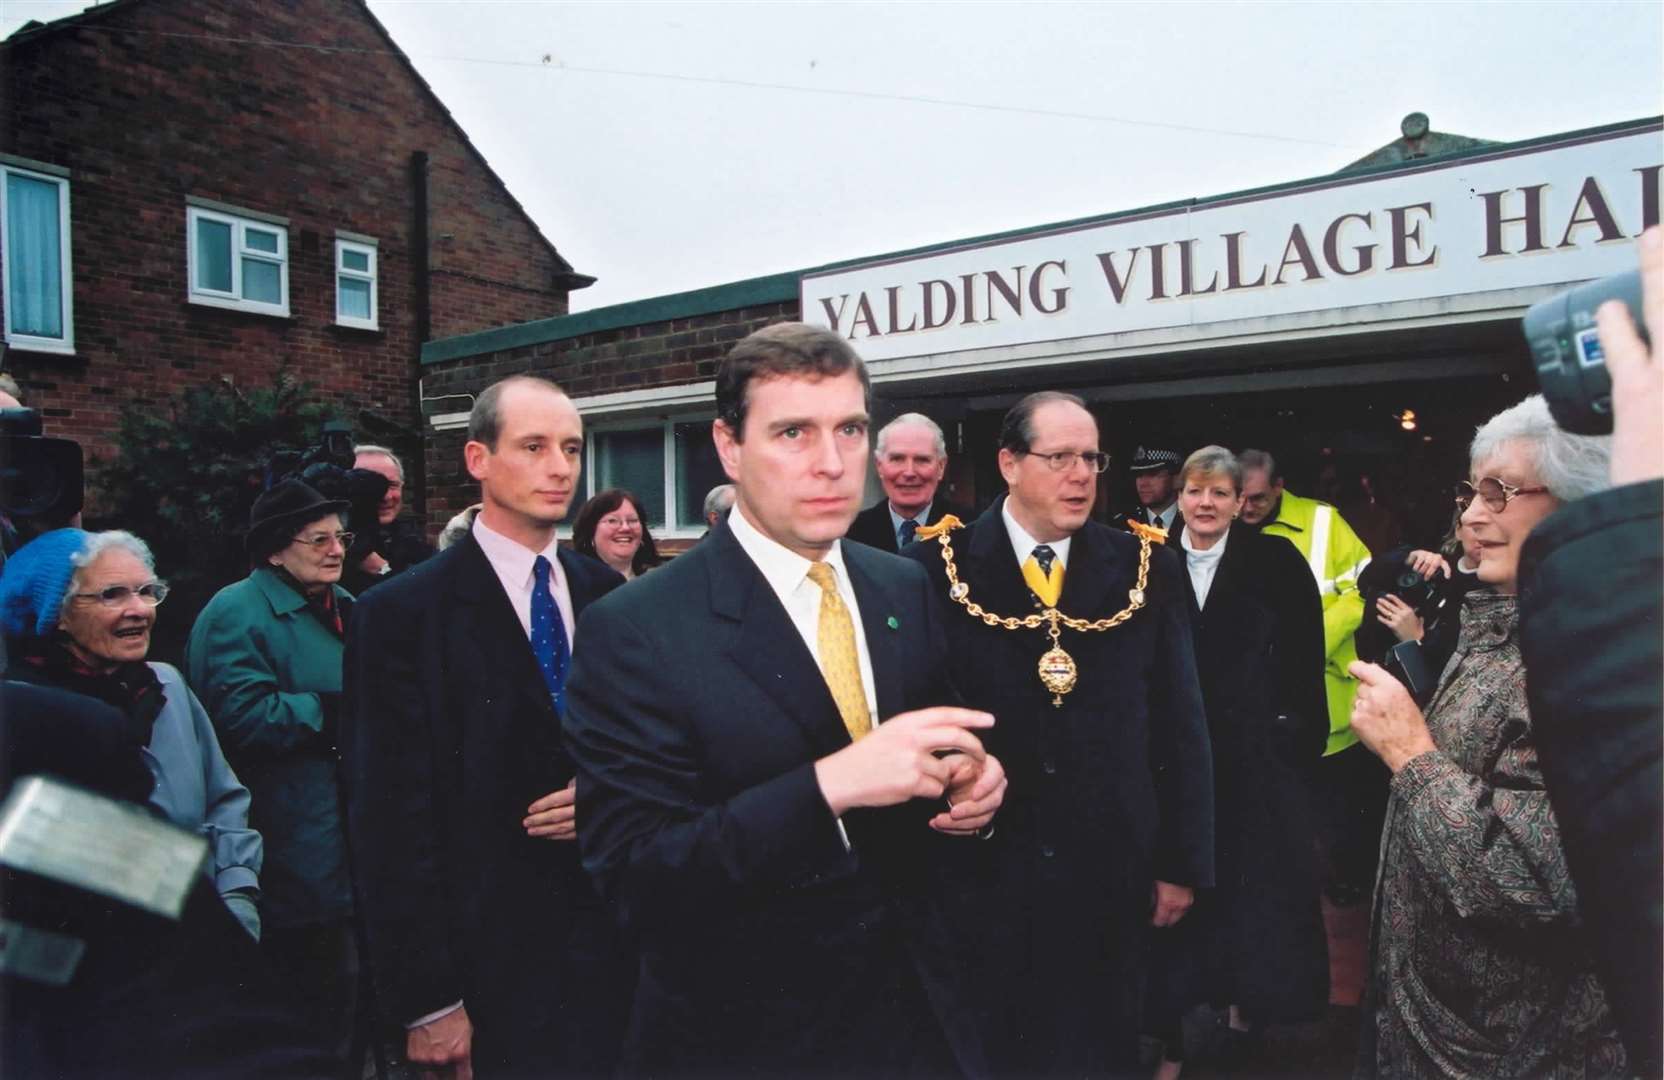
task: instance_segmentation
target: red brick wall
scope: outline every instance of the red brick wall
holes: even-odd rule
[[[552,379],[574,398],[629,389],[642,389],[714,379],[719,360],[733,344],[762,326],[799,317],[798,303],[791,301],[625,327],[427,366],[425,388],[427,395],[475,394],[494,381],[514,374],[535,373]],[[429,531],[437,531],[455,513],[478,500],[478,488],[462,464],[464,431],[431,433],[425,451]]]
[[[153,408],[188,382],[228,377],[240,385],[263,385],[284,361],[295,375],[413,429],[418,425],[411,154],[429,153],[432,337],[443,337],[555,315],[568,310],[561,263],[359,3],[341,0],[135,0],[73,26],[12,43],[0,56],[0,151],[71,169],[75,357],[9,351],[4,364],[22,383],[28,403],[45,410],[47,431],[80,439],[93,457],[108,453],[121,408]],[[290,319],[190,305],[186,299],[186,196],[201,197],[289,219]],[[379,240],[379,332],[334,326],[333,250],[336,229],[369,235]],[[250,44],[250,39],[328,45],[340,52]]]

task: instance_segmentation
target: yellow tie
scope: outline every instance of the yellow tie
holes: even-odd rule
[[[1062,561],[1054,558],[1050,560],[1049,572],[1043,571],[1033,554],[1022,565],[1022,575],[1026,583],[1046,607],[1056,607],[1063,583],[1064,569]]]
[[[823,674],[852,740],[856,740],[871,732],[871,721],[861,675],[852,619],[837,590],[834,570],[826,562],[813,562],[808,572],[808,578],[822,589],[817,634],[817,650]]]

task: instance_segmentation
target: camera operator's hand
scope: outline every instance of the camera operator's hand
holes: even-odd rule
[[[1415,609],[1393,594],[1384,594],[1377,601],[1377,620],[1391,630],[1400,642],[1421,641],[1424,635],[1425,629],[1423,621]]]
[[[1428,581],[1432,581],[1437,574],[1442,573],[1447,580],[1451,577],[1452,571],[1447,561],[1435,552],[1417,549],[1410,552],[1406,559],[1406,564]]]
[[[1664,428],[1659,419],[1664,413],[1664,368],[1658,353],[1664,333],[1664,228],[1656,225],[1645,231],[1638,242],[1643,316],[1652,344],[1652,352],[1641,338],[1621,301],[1609,301],[1596,312],[1599,337],[1611,380],[1614,417],[1614,434],[1610,469],[1613,486],[1664,477]]]

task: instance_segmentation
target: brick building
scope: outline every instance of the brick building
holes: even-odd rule
[[[362,434],[416,451],[421,343],[567,312],[569,291],[589,285],[541,233],[361,0],[118,0],[48,24],[28,23],[0,45],[0,175],[5,368],[21,382],[29,404],[43,410],[48,433],[79,439],[92,457],[109,453],[120,409],[157,403],[192,381],[228,379],[237,385],[266,385],[278,365],[362,410],[351,417]]]
[[[1003,488],[995,465],[999,419],[1013,401],[1034,389],[1069,389],[1089,401],[1115,466],[1101,478],[1100,513],[1133,497],[1124,466],[1140,443],[1186,452],[1209,442],[1276,450],[1295,490],[1347,504],[1356,495],[1387,520],[1379,535],[1431,545],[1449,523],[1449,484],[1464,475],[1473,425],[1529,393],[1535,382],[1518,319],[1529,305],[1572,283],[1634,266],[1633,238],[1660,218],[1660,119],[1654,118],[1503,144],[1430,131],[1426,116],[1414,113],[1395,142],[1329,175],[898,252],[433,341],[422,350],[428,394],[470,394],[503,375],[530,369],[557,379],[573,396],[589,429],[586,493],[622,485],[642,495],[656,537],[687,541],[703,532],[698,500],[721,477],[710,441],[715,365],[729,343],[768,322],[797,317],[844,333],[866,359],[874,383],[876,423],[907,410],[931,415],[949,435],[948,493],[958,502],[982,508]],[[429,409],[430,512],[435,518],[477,497],[460,466],[460,405]]]

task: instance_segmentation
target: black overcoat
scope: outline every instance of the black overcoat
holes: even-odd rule
[[[1050,643],[1041,629],[991,628],[949,599],[940,543],[928,540],[907,549],[929,571],[947,629],[953,678],[967,705],[991,711],[997,722],[985,741],[1005,764],[1011,784],[992,837],[982,846],[960,851],[957,921],[978,927],[982,1021],[990,1032],[990,1062],[999,1073],[1093,1075],[1127,1069],[1136,1057],[1141,967],[1154,880],[1204,887],[1213,883],[1212,771],[1180,568],[1172,552],[1153,546],[1145,607],[1120,626],[1097,634],[1063,630],[1061,645],[1079,665],[1079,683],[1057,708],[1037,677],[1036,664]],[[1136,580],[1140,543],[1131,536],[1090,521],[1071,541],[1059,607],[1067,615],[1097,619],[1123,609]],[[970,598],[998,615],[1025,616],[1038,607],[1022,578],[1002,515],[1003,498],[969,526],[950,534],[960,580],[970,585]]]
[[[1659,1076],[1664,1058],[1664,838],[1661,834],[1661,795],[1664,791],[1664,652],[1662,648],[1664,561],[1664,482],[1653,480],[1621,486],[1572,502],[1538,525],[1525,542],[1520,565],[1521,638],[1531,719],[1542,769],[1578,894],[1586,937],[1637,1076]]]
[[[1328,726],[1323,673],[1325,659],[1321,601],[1308,565],[1290,541],[1235,524],[1231,529],[1204,604],[1200,606],[1188,571],[1184,583],[1214,762],[1216,883],[1176,928],[1153,931],[1152,1008],[1157,1014],[1204,1001],[1239,1005],[1255,1021],[1269,1023],[1315,1019],[1322,1015],[1328,1000],[1328,961],[1315,856],[1315,827],[1309,790],[1312,774],[1325,748]]]
[[[976,845],[977,841],[935,834],[926,824],[942,802],[846,813],[847,848],[816,781],[814,762],[850,744],[819,667],[776,595],[723,521],[695,548],[592,607],[581,624],[565,725],[568,746],[579,767],[579,830],[585,861],[608,899],[621,905],[640,941],[642,969],[624,1067],[634,1075],[888,1076],[910,1072],[914,1063],[896,1052],[911,1044],[952,1045],[961,1071],[978,1073],[978,1036],[958,1002],[953,966],[968,949],[948,943],[918,871],[933,849]],[[918,566],[860,544],[841,546],[871,656],[879,717],[952,701],[943,681],[942,644],[927,583]]]
[[[606,1073],[617,1059],[635,962],[581,868],[576,842],[528,838],[521,823],[529,803],[568,784],[575,770],[560,741],[559,723],[523,627],[485,554],[472,536],[365,594],[356,606],[348,634],[341,739],[356,883],[381,1005],[395,1022],[408,1023],[462,999],[474,1025],[474,1068],[480,1076]],[[558,554],[578,613],[624,580],[598,561],[563,549]],[[586,647],[580,634],[573,640],[575,655]]]

